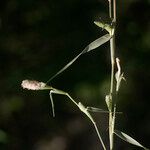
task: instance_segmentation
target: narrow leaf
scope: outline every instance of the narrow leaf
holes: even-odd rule
[[[85,47],[83,51],[80,52],[82,53],[80,53],[68,63],[61,69],[48,80],[47,83],[49,82],[64,71],[72,65],[81,55],[90,51],[97,48],[98,47],[110,40],[111,36],[108,34],[107,34],[103,36],[90,43],[89,45]]]
[[[95,112],[100,112],[105,110],[99,108],[93,107],[89,107],[88,105],[87,109],[88,111]]]
[[[106,30],[108,32],[109,32],[110,35],[113,35],[114,33],[114,27],[110,24],[105,23],[98,21],[94,21],[95,24],[99,27]]]
[[[102,45],[108,41],[110,40],[111,36],[109,34],[105,34],[105,35],[97,39],[89,44],[82,52],[82,54],[86,53],[92,50],[97,48],[98,47]]]
[[[146,148],[134,139],[128,135],[118,130],[115,130],[114,132],[118,137],[127,142],[131,144],[135,145],[139,147],[141,147],[146,150],[150,150]]]
[[[98,108],[94,107],[86,107],[86,108],[89,112],[100,113],[109,113],[109,111]],[[121,114],[122,114],[122,112],[116,112],[114,113]]]
[[[51,82],[50,81],[60,74],[72,65],[82,54],[82,52],[79,54],[73,59],[68,63],[66,64],[68,65],[66,65],[55,74],[45,83]]]
[[[94,21],[95,24],[99,27],[106,30],[108,33],[109,31],[110,36],[111,34],[113,29],[111,25],[98,21]]]

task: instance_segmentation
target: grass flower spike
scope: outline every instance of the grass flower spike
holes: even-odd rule
[[[21,84],[21,85],[23,89],[34,90],[44,90],[46,86],[46,84],[45,83],[34,80],[23,80]]]

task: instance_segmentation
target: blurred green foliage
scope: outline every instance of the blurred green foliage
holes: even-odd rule
[[[94,130],[90,124],[66,98],[62,96],[55,96],[54,98],[56,109],[56,118],[52,118],[49,96],[47,92],[40,92],[26,91],[20,88],[20,84],[23,79],[34,79],[45,82],[85,47],[89,43],[105,33],[94,25],[93,21],[96,19],[108,20],[108,12],[107,1],[97,0],[64,0],[60,1],[50,0],[7,0],[0,2],[0,83],[1,90],[0,99],[0,150],[45,150],[49,149],[54,150],[74,150],[78,149],[99,150],[99,144]],[[117,51],[116,55],[121,59],[121,65],[127,81],[121,86],[120,98],[118,102],[118,110],[123,111],[123,115],[118,115],[117,123],[116,127],[124,131],[137,139],[146,146],[150,147],[149,143],[150,135],[150,122],[149,99],[150,71],[149,67],[150,63],[150,23],[149,18],[150,0],[130,0],[126,1],[117,1],[117,24],[116,47]],[[108,43],[96,50],[82,57],[70,68],[51,82],[52,86],[63,90],[70,93],[77,101],[81,101],[90,106],[95,106],[106,109],[104,98],[108,91],[110,70],[109,46]],[[107,131],[107,114],[93,114],[100,124],[101,132],[105,135]],[[129,150],[138,149],[116,139],[116,149]]]

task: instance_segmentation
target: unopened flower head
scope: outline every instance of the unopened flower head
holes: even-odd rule
[[[45,88],[46,84],[45,83],[33,80],[23,80],[21,84],[21,85],[24,89],[33,90],[43,90]]]

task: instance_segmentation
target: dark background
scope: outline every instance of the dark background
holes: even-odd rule
[[[104,21],[109,21],[108,14],[108,0],[10,0],[0,1],[0,90],[0,150],[79,150],[83,149],[92,150],[98,150],[102,149],[91,123],[65,96],[54,96],[56,118],[52,117],[50,100],[48,91],[31,91],[23,90],[20,85],[22,80],[27,79],[33,79],[45,82],[70,60],[75,56],[89,43],[99,37],[106,33],[94,25],[93,21],[100,18]],[[150,98],[149,94],[150,78],[150,12],[150,0],[135,0],[121,1],[117,0],[117,7],[116,55],[120,58],[123,71],[127,81],[122,83],[120,92],[118,106],[118,110],[124,113],[121,115],[117,115],[116,124],[116,128],[122,130],[136,139],[145,146],[150,147]],[[104,100],[105,95],[109,92],[110,78],[110,68],[109,43],[106,44],[89,53],[84,55],[67,70],[52,81],[50,85],[68,92],[74,97],[77,102],[79,101],[88,106],[95,106],[107,110]],[[101,134],[104,138],[104,142],[108,145],[108,114],[94,113],[93,116],[98,123]],[[115,150],[138,150],[138,148],[126,143],[118,138],[115,138]]]

